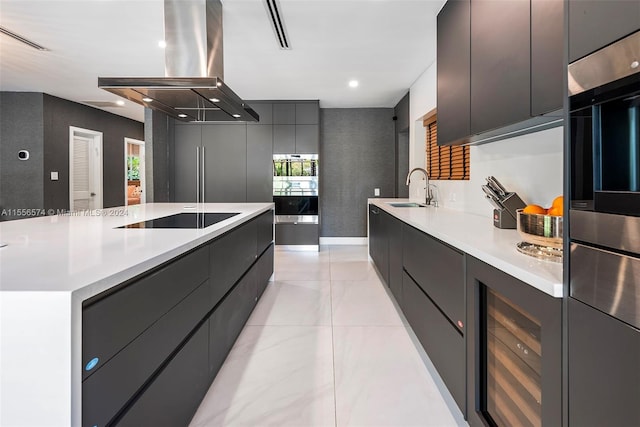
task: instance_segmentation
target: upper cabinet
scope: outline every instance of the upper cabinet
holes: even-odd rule
[[[470,32],[470,0],[462,0],[458,1],[448,1],[437,16],[437,98],[438,116],[443,119],[438,121],[438,141],[441,145],[454,143],[462,140],[470,135],[470,73],[471,69],[470,60],[471,39]]]
[[[451,145],[464,143],[500,134],[502,130],[515,131],[556,119],[540,115],[562,109],[563,57],[563,0],[449,0],[438,15],[437,41],[438,115],[438,145]]]
[[[530,5],[528,0],[471,0],[471,134],[477,134],[528,119],[530,114]],[[443,120],[439,113],[438,122],[439,128]]]
[[[563,0],[531,0],[531,115],[536,116],[560,109],[562,105],[562,100],[564,95],[563,86],[564,63],[563,58],[564,54],[563,15]]]
[[[570,63],[614,42],[623,37],[640,29],[640,0],[602,0],[598,1],[568,0],[569,26],[569,59]]]
[[[319,101],[299,101],[297,102],[273,102],[273,140],[274,154],[317,154],[319,150]]]

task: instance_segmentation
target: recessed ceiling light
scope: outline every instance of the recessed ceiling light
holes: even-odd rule
[[[217,82],[217,86],[219,87],[222,86],[222,82]]]
[[[186,118],[187,116],[186,114],[180,113],[182,114],[178,114],[178,117],[182,118]]]
[[[117,100],[116,103],[118,106],[124,106],[125,104],[126,103],[122,100]]]
[[[217,98],[210,98],[210,101],[214,103],[217,103],[221,101]]]
[[[240,118],[242,116],[238,114],[233,114],[233,117],[238,118]]]
[[[350,80],[348,84],[350,86],[348,87],[354,88],[358,87],[359,83],[357,80]]]
[[[141,99],[143,100],[141,101],[147,102],[151,102],[154,100],[151,98],[146,97]]]
[[[163,49],[167,47],[167,45],[166,41],[162,40],[161,39],[158,43],[158,46]]]

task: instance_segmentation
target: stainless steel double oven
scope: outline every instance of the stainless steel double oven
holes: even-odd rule
[[[568,347],[569,425],[640,425],[640,410],[637,403],[640,399],[640,30],[619,41],[569,65],[570,149],[570,237],[568,321]]]

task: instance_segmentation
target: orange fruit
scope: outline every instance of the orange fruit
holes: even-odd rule
[[[527,205],[523,210],[523,213],[532,214],[546,214],[548,210],[538,205],[533,204],[529,204],[531,205]]]
[[[551,216],[563,216],[563,209],[562,205],[558,206],[553,206],[548,210],[547,214]]]
[[[562,194],[553,200],[551,208],[558,208],[563,209],[564,203]]]

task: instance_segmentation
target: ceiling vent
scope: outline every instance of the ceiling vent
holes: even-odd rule
[[[4,27],[0,27],[0,33],[4,34],[20,42],[37,50],[42,51],[49,51],[49,49],[39,44],[17,34],[11,31]]]
[[[286,50],[291,49],[288,36],[285,28],[284,23],[283,17],[277,0],[264,0],[266,9],[273,29],[278,43],[281,49]]]

